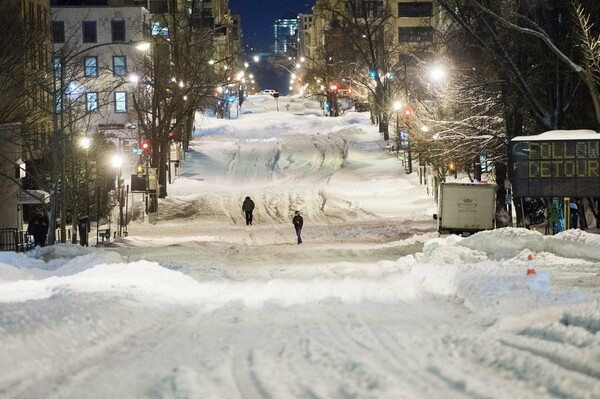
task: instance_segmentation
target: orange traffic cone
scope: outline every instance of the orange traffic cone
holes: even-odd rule
[[[527,258],[527,276],[536,274],[533,257],[530,253]]]

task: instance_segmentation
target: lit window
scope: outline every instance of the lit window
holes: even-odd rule
[[[113,56],[113,74],[116,76],[124,76],[127,74],[127,70],[126,57],[124,56]]]
[[[410,42],[431,42],[433,39],[433,29],[430,27],[399,27],[399,41],[403,43]]]
[[[54,69],[55,77],[57,80],[61,79],[62,69],[62,61],[60,57],[54,57],[54,61],[53,59],[54,65]]]
[[[98,72],[97,57],[84,57],[84,76],[87,77],[96,77],[98,76]]]
[[[119,113],[120,112],[127,112],[127,92],[126,92],[119,91],[114,93],[114,108],[115,112]]]
[[[86,110],[89,112],[99,111],[98,110],[99,107],[98,92],[89,92],[87,93],[86,94]]]

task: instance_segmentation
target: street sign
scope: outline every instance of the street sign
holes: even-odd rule
[[[576,131],[569,136],[569,131],[560,132],[550,132],[536,136],[526,136],[513,139],[511,157],[513,173],[512,183],[514,195],[520,197],[600,197],[600,134],[594,132]]]

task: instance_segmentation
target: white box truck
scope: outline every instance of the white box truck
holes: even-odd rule
[[[496,194],[497,186],[493,184],[461,183],[455,183],[443,182],[438,189],[438,213],[433,216],[438,222],[438,231],[443,234],[448,233],[467,235],[480,231],[493,229],[495,226]]]

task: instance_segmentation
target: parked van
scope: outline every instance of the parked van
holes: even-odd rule
[[[438,222],[438,231],[443,234],[448,233],[467,235],[480,231],[494,229],[495,225],[496,194],[497,186],[493,184],[461,183],[453,183],[443,182],[438,189],[438,213],[433,216]]]

